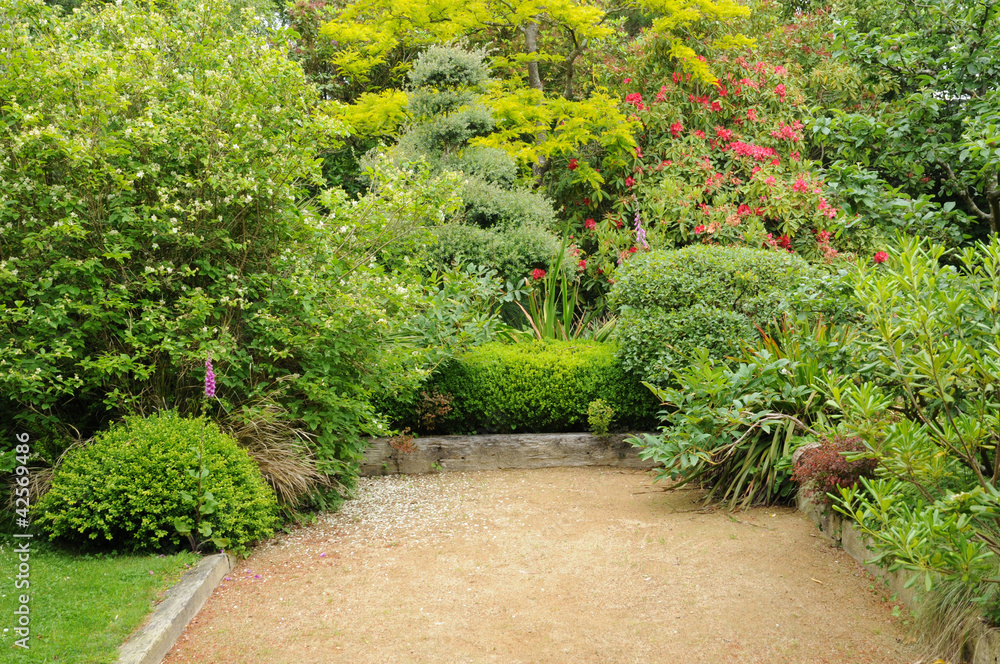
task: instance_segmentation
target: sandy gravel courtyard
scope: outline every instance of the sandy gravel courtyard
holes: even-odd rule
[[[356,497],[340,511],[256,549],[220,586],[165,661],[169,663],[380,663],[391,662],[614,663],[902,663],[916,660],[905,632],[869,577],[842,551],[829,547],[805,518],[791,509],[762,509],[733,513],[701,510],[691,491],[664,492],[648,472],[598,468],[558,468],[362,478]]]

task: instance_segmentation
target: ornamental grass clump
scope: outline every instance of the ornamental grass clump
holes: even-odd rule
[[[54,475],[50,491],[34,506],[35,521],[53,540],[90,547],[134,551],[174,550],[183,542],[174,522],[192,516],[183,494],[198,494],[197,478],[186,471],[202,467],[202,492],[211,492],[215,502],[214,511],[201,519],[211,525],[213,537],[227,539],[231,550],[242,551],[251,543],[271,536],[277,523],[278,506],[273,490],[266,484],[252,458],[234,439],[203,418],[185,418],[172,411],[162,411],[147,418],[133,417],[97,435],[91,443],[70,450]]]

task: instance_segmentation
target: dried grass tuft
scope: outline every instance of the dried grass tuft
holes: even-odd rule
[[[335,487],[339,488],[338,483],[318,469],[310,447],[313,437],[310,433],[287,418],[287,412],[278,404],[267,400],[248,405],[241,414],[223,423],[223,427],[248,451],[257,463],[264,478],[274,489],[281,504],[288,507],[294,507],[310,494],[319,489]]]
[[[58,458],[53,466],[41,466],[29,468],[28,481],[28,501],[30,505],[35,505],[50,490],[55,471],[69,452],[77,447],[84,446],[94,439],[82,440],[78,438],[67,447]],[[12,476],[7,487],[7,501],[6,508],[11,511],[17,508],[16,502],[17,496],[15,492],[20,487],[16,482],[16,476]]]
[[[916,615],[914,630],[921,643],[923,653],[927,661],[963,662],[972,660],[978,645],[976,636],[982,633],[984,622],[982,604],[973,600],[983,588],[976,589],[957,584],[939,583],[935,591],[924,595]]]

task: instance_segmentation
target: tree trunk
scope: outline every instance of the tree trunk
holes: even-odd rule
[[[539,26],[537,22],[531,21],[521,29],[525,37],[525,43],[526,53],[531,54],[538,53],[537,40]],[[544,92],[543,84],[540,78],[537,60],[532,60],[527,63],[528,71],[529,86],[539,91]],[[532,166],[533,175],[536,182],[540,182],[547,161],[544,156],[540,156],[537,163]],[[541,143],[546,135],[544,127],[536,136],[536,142]]]
[[[523,31],[525,37],[526,53],[531,54],[537,53],[537,39],[539,27],[537,23],[532,21],[524,26]],[[540,78],[537,60],[532,60],[527,63],[528,69],[528,78],[529,86],[540,91],[544,88]]]
[[[583,42],[577,45],[574,37],[575,48],[567,57],[565,61],[566,64],[565,69],[566,82],[564,90],[564,98],[568,100],[573,100],[574,94],[575,60],[582,54],[587,45],[587,40],[583,40]]]
[[[1000,235],[1000,173],[993,173],[993,183],[987,186],[987,200],[989,205],[991,230],[994,235]]]

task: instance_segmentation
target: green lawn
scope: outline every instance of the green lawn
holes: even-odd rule
[[[140,625],[167,588],[178,580],[188,565],[194,566],[198,558],[190,552],[169,556],[79,555],[52,547],[36,537],[30,540],[30,636],[28,653],[15,645],[16,610],[19,605],[18,596],[27,591],[15,588],[20,560],[14,550],[21,542],[10,535],[0,535],[0,662],[65,663],[82,664],[116,662],[118,648],[136,627]]]

